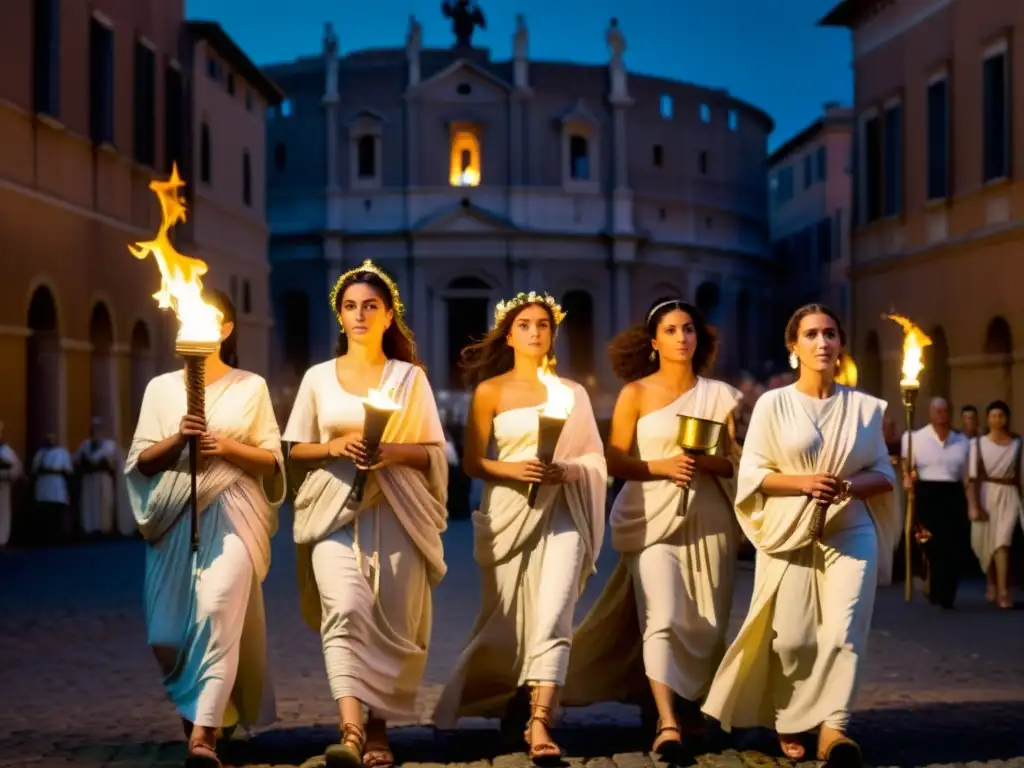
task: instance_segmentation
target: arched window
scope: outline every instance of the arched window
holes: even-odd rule
[[[479,141],[476,135],[468,130],[460,130],[453,135],[451,143],[450,172],[450,184],[457,187],[472,186],[479,186],[481,179],[481,166]]]

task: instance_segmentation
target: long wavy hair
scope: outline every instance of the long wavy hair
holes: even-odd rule
[[[382,341],[383,352],[387,358],[399,360],[423,367],[418,359],[416,343],[412,332],[405,323],[401,314],[395,310],[393,297],[386,283],[376,273],[365,271],[360,271],[354,273],[345,280],[339,288],[335,299],[334,309],[336,317],[340,319],[341,307],[345,293],[350,286],[357,284],[366,284],[380,297],[386,308],[393,312],[393,322],[384,333]],[[341,329],[335,347],[335,356],[340,357],[347,353],[349,342],[347,335]]]
[[[625,329],[615,336],[607,346],[607,355],[616,376],[627,384],[655,373],[661,365],[657,355],[652,355],[652,344],[659,324],[666,315],[674,311],[681,310],[691,317],[697,336],[697,345],[691,361],[694,374],[701,375],[711,367],[716,356],[718,343],[717,335],[698,308],[678,297],[662,297],[653,302],[645,315],[644,321]]]
[[[217,308],[222,314],[222,322],[231,322],[233,326],[232,332],[220,343],[219,352],[220,359],[227,365],[236,368],[240,365],[237,350],[237,340],[238,334],[236,309],[230,298],[223,292],[212,287],[204,288],[202,295],[203,300]]]
[[[518,315],[529,306],[538,306],[545,310],[551,325],[552,343],[547,353],[548,360],[554,362],[554,341],[557,327],[552,309],[545,302],[525,303],[508,312],[499,324],[493,328],[480,340],[464,347],[460,354],[460,364],[463,382],[467,388],[473,389],[483,381],[511,370],[514,364],[514,350],[507,344],[507,337]]]

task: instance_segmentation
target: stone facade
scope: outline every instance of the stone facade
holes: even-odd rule
[[[0,259],[0,420],[6,423],[5,437],[22,457],[30,455],[44,434],[52,431],[62,443],[74,447],[87,436],[91,417],[99,415],[122,445],[129,442],[144,387],[151,376],[173,366],[174,318],[158,310],[152,295],[159,285],[155,263],[133,259],[126,245],[154,236],[160,213],[148,184],[155,177],[166,177],[175,160],[186,180],[200,230],[208,232],[230,223],[232,215],[196,199],[189,174],[191,145],[187,129],[194,92],[189,69],[191,37],[184,34],[183,0],[98,0],[88,3],[47,0],[8,0],[4,5],[0,42],[5,64],[0,70]],[[193,228],[178,233],[178,249],[189,253]],[[253,179],[263,179],[263,168],[253,166]],[[211,272],[221,271],[211,255]]]
[[[780,270],[776,307],[779,313],[775,326],[781,330],[792,310],[814,300],[826,303],[840,315],[845,325],[850,324],[849,281],[851,191],[850,154],[853,125],[853,110],[829,103],[825,105],[822,116],[777,149],[769,159],[769,209],[772,252]]]
[[[1024,404],[1024,354],[1016,343],[1024,334],[1024,305],[1021,301],[1019,255],[1024,242],[1024,145],[1011,139],[1024,119],[1024,5],[993,0],[905,0],[877,2],[847,0],[837,5],[821,23],[851,29],[854,53],[856,134],[853,151],[855,228],[852,237],[852,303],[854,307],[854,351],[865,386],[898,404],[901,333],[897,326],[879,316],[894,309],[916,321],[935,343],[926,349],[922,396],[943,395],[957,407],[970,403],[981,408],[998,397],[1019,408]]]
[[[771,118],[720,90],[628,73],[623,62],[624,38],[616,22],[609,26],[607,67],[529,60],[526,24],[520,16],[510,61],[493,61],[485,49],[422,49],[419,23],[411,19],[405,48],[339,53],[338,35],[327,25],[321,55],[266,69],[290,97],[268,122],[268,214],[271,230],[272,286],[281,369],[297,376],[311,363],[329,357],[338,328],[328,305],[329,290],[339,273],[370,257],[391,272],[400,284],[434,387],[457,388],[456,355],[469,339],[486,332],[496,301],[520,290],[545,289],[561,300],[569,313],[558,339],[562,373],[602,390],[616,390],[603,348],[614,332],[638,320],[657,295],[678,293],[700,304],[723,331],[722,370],[757,365],[764,353],[755,319],[771,306],[763,286],[770,281],[764,165]]]

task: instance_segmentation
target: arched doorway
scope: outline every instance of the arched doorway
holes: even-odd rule
[[[752,322],[753,318],[752,305],[753,300],[750,293],[746,289],[742,289],[737,296],[736,311],[736,359],[737,367],[746,372],[751,372],[755,362],[754,356],[756,340]]]
[[[1013,364],[1013,344],[1012,333],[1009,323],[1001,315],[992,318],[987,327],[984,348],[986,354],[994,357],[1001,373],[1000,396],[1012,409],[1013,384],[1012,380]]]
[[[281,318],[279,339],[281,346],[281,356],[287,373],[300,377],[311,364],[311,348],[310,307],[308,296],[304,291],[293,290],[283,293],[280,299]]]
[[[154,366],[151,337],[147,324],[140,319],[134,325],[132,329],[129,354],[130,358],[131,402],[131,421],[133,425],[137,422],[145,390],[154,372]]]
[[[857,361],[859,369],[860,387],[865,391],[876,396],[882,396],[882,361],[880,339],[877,331],[872,330],[865,336],[864,351],[862,359]]]
[[[711,325],[717,325],[719,321],[719,313],[721,298],[721,293],[718,285],[712,282],[704,282],[698,286],[695,297],[695,303],[698,309],[704,316],[707,322]]]
[[[566,314],[561,331],[565,334],[566,362],[570,377],[588,386],[596,386],[594,323],[594,314],[593,299],[588,292],[581,290],[573,290],[566,293],[562,300],[562,306]]]
[[[47,434],[53,433],[61,441],[61,414],[62,410],[60,381],[61,371],[58,316],[55,299],[47,287],[40,286],[34,292],[30,302],[27,325],[30,333],[26,347],[27,421],[26,426],[28,457],[32,456]]]
[[[937,326],[929,333],[933,343],[926,347],[923,352],[926,376],[928,376],[930,397],[941,397],[949,402],[951,395],[951,370],[948,362],[949,356],[948,341],[944,330],[941,326]]]
[[[113,323],[106,305],[98,301],[93,308],[90,320],[89,333],[89,340],[91,347],[90,368],[91,418],[100,418],[108,435],[116,435],[118,428],[116,416],[116,379],[112,352],[114,341]]]
[[[489,312],[491,286],[479,277],[459,277],[449,282],[444,294],[446,317],[446,348],[447,386],[453,389],[462,388],[460,365],[461,350],[469,344],[482,338],[488,331],[490,324]]]

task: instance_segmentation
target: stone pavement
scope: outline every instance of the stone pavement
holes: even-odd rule
[[[111,768],[145,768],[181,765],[184,752],[177,719],[160,686],[155,665],[146,646],[140,603],[144,548],[140,542],[112,542],[62,549],[0,553],[0,766]],[[1024,611],[1000,612],[983,603],[979,584],[965,586],[957,611],[941,612],[919,598],[906,607],[899,585],[879,594],[862,691],[852,729],[871,765],[1012,765],[1024,768]],[[225,762],[230,765],[299,765],[337,739],[336,712],[327,688],[317,635],[300,622],[288,518],[274,543],[274,562],[266,587],[271,662],[280,719],[270,730],[226,744]],[[445,537],[450,571],[435,596],[434,640],[420,703],[421,723],[393,728],[392,739],[398,761],[416,768],[438,763],[476,768],[518,768],[527,764],[524,754],[502,748],[495,722],[470,721],[455,735],[437,735],[425,724],[441,685],[452,668],[473,621],[478,603],[479,580],[471,555],[471,528],[467,522],[455,522]],[[640,729],[637,709],[611,704],[566,713],[558,736],[575,768],[649,768],[652,764],[645,751],[651,736]],[[698,765],[724,767],[786,765],[765,733],[748,732],[713,745],[695,760]],[[742,564],[732,624],[735,632],[750,599],[750,564]],[[592,580],[581,604],[581,613],[591,603],[615,561],[611,551],[604,551],[601,576]]]

